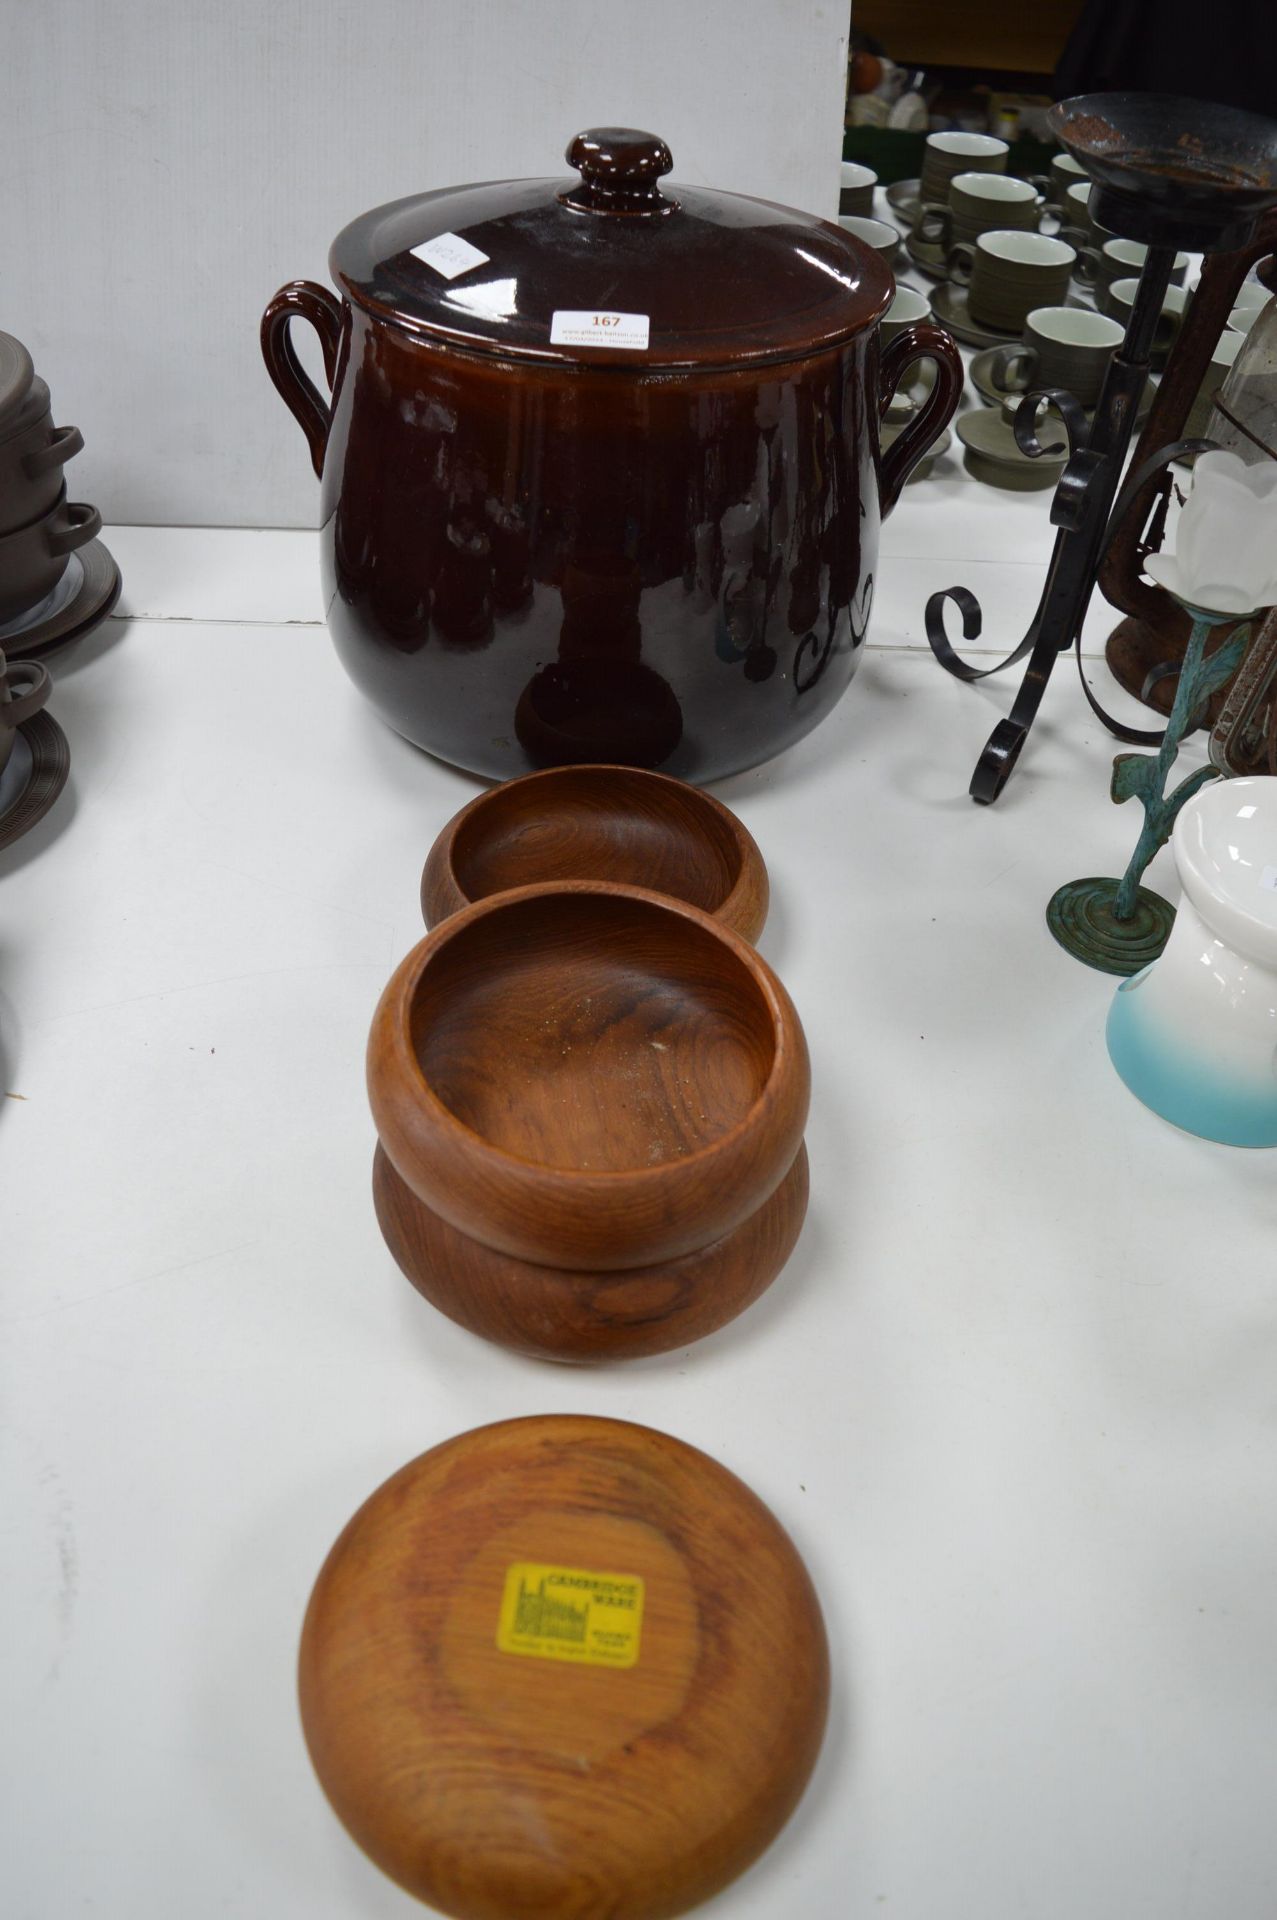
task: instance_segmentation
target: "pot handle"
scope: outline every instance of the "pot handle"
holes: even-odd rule
[[[924,322],[906,328],[887,344],[880,361],[880,413],[885,412],[908,367],[921,358],[935,362],[936,380],[929,394],[889,449],[882,453],[880,467],[880,499],[883,518],[891,512],[910,473],[953,418],[963,389],[964,373],[962,361],[952,336],[940,326]]]
[[[284,286],[267,305],[261,322],[260,337],[263,356],[270,378],[306,436],[316,477],[322,477],[326,446],[331,424],[331,401],[324,400],[301,366],[288,332],[293,317],[305,318],[314,327],[320,339],[326,376],[331,390],[334,381],[342,326],[342,305],[329,290],[313,282],[297,280]]]
[[[42,476],[60,466],[82,450],[84,444],[82,435],[76,426],[56,428],[53,435],[45,446],[26,455],[22,463],[24,472],[28,478],[34,479]]]

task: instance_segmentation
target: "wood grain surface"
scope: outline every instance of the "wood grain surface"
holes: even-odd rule
[[[531,1262],[587,1272],[665,1263],[725,1237],[759,1209],[789,1172],[802,1141],[811,1074],[801,1027],[784,988],[746,941],[691,905],[638,889],[576,882],[521,888],[477,903],[440,924],[402,963],[381,998],[370,1036],[367,1087],[380,1140],[401,1178],[440,1218],[491,1248]]]
[[[777,1520],[737,1478],[702,1453],[668,1436],[632,1424],[577,1416],[542,1416],[484,1427],[427,1452],[384,1484],[352,1519],[330,1553],[311,1596],[302,1637],[299,1682],[304,1735],[325,1794],[357,1842],[399,1884],[458,1920],[663,1920],[707,1897],[736,1877],[773,1838],[798,1801],[820,1748],[828,1697],[827,1650],[818,1602],[802,1562]],[[547,1654],[498,1647],[506,1583],[527,1564],[643,1588],[634,1664],[616,1668],[587,1661],[571,1607],[563,1624],[537,1622]]]
[[[788,1174],[763,1206],[730,1234],[704,1248],[657,1266],[593,1273],[534,1265],[488,1248],[449,1225],[406,1186],[379,1145],[374,1159],[373,1198],[382,1235],[404,1274],[431,1304],[474,1333],[535,1357],[581,1362],[639,1357],[684,1346],[722,1327],[752,1304],[774,1281],[791,1255],[807,1211],[809,1181],[806,1149],[802,1146]]]
[[[449,821],[432,846],[422,877],[420,902],[429,928],[469,903],[515,887],[559,880],[609,881],[668,894],[697,906],[753,943],[766,923],[769,890],[765,865],[756,843],[734,814],[706,792],[664,775],[621,766],[604,765],[556,768],[511,781],[478,796]]]

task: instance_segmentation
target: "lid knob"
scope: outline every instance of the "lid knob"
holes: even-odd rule
[[[675,211],[678,202],[660,193],[656,182],[672,170],[672,156],[664,141],[649,132],[627,128],[594,128],[579,133],[566,149],[566,160],[582,174],[581,183],[559,196],[563,204],[594,212],[661,215]]]

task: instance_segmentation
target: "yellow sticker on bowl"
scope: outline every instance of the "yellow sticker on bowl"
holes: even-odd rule
[[[645,1584],[638,1576],[603,1574],[558,1565],[520,1562],[507,1568],[497,1631],[497,1647],[504,1652],[616,1668],[634,1667],[638,1659]]]

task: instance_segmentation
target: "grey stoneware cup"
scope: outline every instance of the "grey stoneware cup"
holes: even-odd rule
[[[961,173],[951,181],[947,206],[923,205],[914,227],[914,237],[920,244],[947,249],[955,244],[975,242],[983,232],[995,230],[1037,230],[1043,206],[1036,186],[1030,181],[1003,174]]]
[[[874,209],[874,195],[878,182],[878,176],[874,170],[857,162],[842,161],[840,165],[840,187],[838,211],[840,215],[853,215],[872,216]]]
[[[0,650],[0,773],[10,758],[19,727],[42,709],[48,700],[52,684],[47,669],[39,663],[28,661],[17,661],[8,666],[4,653]]]
[[[1053,157],[1050,165],[1047,197],[1051,204],[1059,208],[1063,205],[1068,188],[1086,181],[1088,177],[1081,165],[1069,153],[1060,153]]]
[[[977,325],[1005,332],[1018,333],[1033,308],[1064,303],[1077,257],[1075,249],[1060,237],[1012,230],[996,230],[983,234],[973,245],[960,244],[951,249],[948,258],[949,279],[968,290],[968,311]]]
[[[1100,250],[1095,278],[1097,302],[1116,280],[1141,275],[1148,249],[1143,243],[1119,237],[1106,239]],[[1189,255],[1183,251],[1176,254],[1170,278],[1172,285],[1183,286],[1189,262]]]
[[[1090,235],[1096,245],[1107,235],[1107,230],[1097,226],[1090,215],[1089,204],[1092,184],[1088,179],[1067,188],[1061,206],[1062,217],[1070,227]]]
[[[891,424],[902,423],[911,417],[935,383],[935,362],[927,358],[907,368],[884,416]],[[909,327],[931,319],[929,299],[912,288],[899,285],[880,325],[879,336],[883,346]]]
[[[881,342],[884,346],[899,333],[909,327],[930,319],[930,304],[926,296],[910,287],[898,286],[892,300],[880,324],[879,334]]]
[[[1189,297],[1185,289],[1173,285],[1168,287],[1156,325],[1150,355],[1150,364],[1156,371],[1164,367],[1177,337]],[[1120,322],[1124,328],[1128,323],[1139,283],[1137,277],[1116,280],[1104,291],[1100,301],[1100,310]]]
[[[63,466],[83,448],[83,439],[77,427],[55,427],[48,385],[35,377],[19,407],[0,423],[0,535],[18,530],[53,509],[64,484]]]
[[[0,536],[0,623],[8,623],[38,604],[59,582],[72,552],[97,538],[103,522],[97,509],[87,504],[67,502],[65,485],[52,509],[28,524]]]
[[[894,260],[899,249],[901,237],[898,229],[890,223],[860,215],[845,216],[839,215],[838,223],[844,230],[852,234],[874,250],[890,265]]]
[[[1049,306],[1032,310],[1025,319],[1023,345],[998,349],[991,365],[992,384],[1008,396],[1039,389],[1066,389],[1088,410],[1096,405],[1110,361],[1123,339],[1123,326],[1108,316],[1076,308]]]
[[[920,176],[919,199],[924,204],[947,204],[949,184],[955,175],[965,172],[1005,173],[1008,163],[1009,147],[1006,141],[986,134],[949,131],[930,134],[925,142]]]

